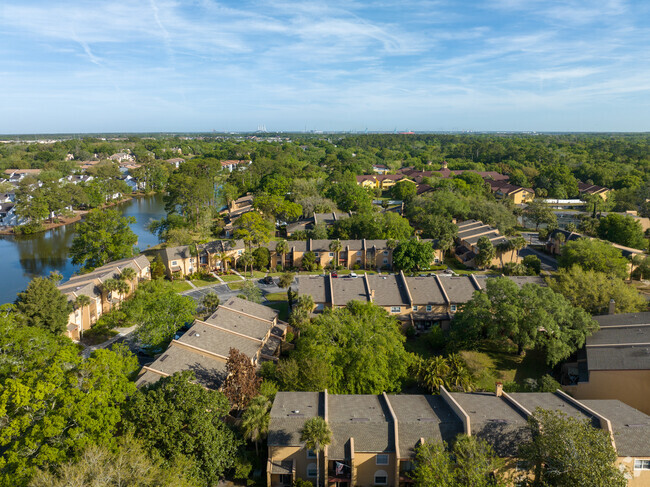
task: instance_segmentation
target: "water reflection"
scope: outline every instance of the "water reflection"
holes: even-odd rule
[[[69,278],[77,269],[70,261],[67,254],[75,232],[75,224],[56,228],[46,232],[32,236],[16,237],[0,236],[0,303],[13,302],[17,292],[23,291],[33,277],[49,275],[53,271],[57,271],[62,274],[65,279]],[[125,203],[117,207],[127,216],[134,216],[137,222],[131,226],[138,237],[138,245],[140,249],[157,244],[157,238],[148,232],[145,227],[151,219],[160,219],[165,213],[161,195],[149,196],[151,197],[138,198]]]

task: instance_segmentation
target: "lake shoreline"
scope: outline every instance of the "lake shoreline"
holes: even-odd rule
[[[50,230],[81,221],[86,214],[93,210],[73,210],[74,216],[70,217],[57,217],[58,221],[42,224],[42,228],[36,232],[29,234],[29,236],[41,234]],[[94,209],[104,209],[119,205],[137,198],[151,196],[156,194],[156,192],[151,192],[149,193],[137,193],[105,205],[100,206]],[[15,227],[11,227],[11,228],[0,230],[0,236],[13,236],[20,237],[25,235],[14,231]]]

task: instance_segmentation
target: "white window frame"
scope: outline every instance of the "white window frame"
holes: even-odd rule
[[[389,455],[387,454],[377,454],[375,458],[376,458],[376,465],[383,465],[381,466],[389,465]],[[385,462],[381,462],[380,459],[385,459]]]
[[[418,311],[418,307],[419,306],[415,305],[413,307],[412,305],[412,310],[414,311]]]
[[[314,252],[315,257],[319,257],[319,252]]]
[[[307,458],[313,458],[313,459],[317,458],[316,454],[313,450],[309,449],[307,449],[306,456],[307,454]]]
[[[242,250],[238,250],[237,253],[237,255],[242,255],[243,250],[242,252]]]
[[[174,266],[178,265],[177,262],[178,261],[173,261],[172,260],[171,265]]]
[[[391,306],[391,313],[400,313],[401,311],[401,307],[399,306]]]
[[[426,310],[427,312],[431,312],[432,310],[432,305],[426,305]]]
[[[385,255],[389,255],[389,251],[388,250],[384,250],[386,251],[383,251],[384,256]]]
[[[307,476],[311,478],[315,478],[317,475],[317,468],[316,463],[309,463],[307,467]]]
[[[634,469],[635,471],[640,470],[650,470],[650,459],[634,459]]]
[[[452,312],[456,312],[457,310],[457,305],[450,305],[450,311]]]
[[[388,477],[387,472],[386,472],[382,470],[379,470],[375,472],[374,477],[374,485],[387,485],[388,483]],[[382,482],[378,482],[377,478],[379,477],[383,477],[384,481]]]
[[[329,252],[329,257],[334,257],[334,253],[333,252]]]

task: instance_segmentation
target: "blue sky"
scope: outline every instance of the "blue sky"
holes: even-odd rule
[[[0,133],[127,131],[251,131],[263,124],[270,130],[447,130],[650,131],[650,3],[646,0],[527,0],[447,1],[443,0],[311,1],[113,0],[2,0],[0,7]]]

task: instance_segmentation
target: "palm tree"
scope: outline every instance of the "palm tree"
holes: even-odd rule
[[[117,290],[119,281],[117,279],[109,278],[101,284],[102,293],[106,293],[106,298],[110,305],[109,309],[112,309],[113,299],[112,293]]]
[[[129,288],[128,293],[130,293],[132,289],[134,279],[136,278],[137,274],[135,270],[132,268],[128,267],[124,269],[123,269],[120,274],[119,279],[124,281],[128,283],[129,284]]]
[[[518,236],[511,240],[512,246],[511,244],[511,249],[513,252],[513,254],[510,256],[513,257],[515,252],[518,254],[520,250],[524,248],[526,245],[526,239],[520,236]]]
[[[441,386],[447,385],[447,381],[446,379],[450,368],[447,360],[441,356],[435,356],[425,360],[421,360],[418,366],[418,375],[420,383],[432,393],[438,391]]]
[[[330,444],[332,440],[332,432],[326,421],[321,416],[316,416],[306,421],[301,432],[301,436],[300,441],[305,443],[305,446],[316,454],[317,478],[316,486],[320,487],[320,474],[319,453],[326,446]]]
[[[265,396],[256,396],[252,401],[243,415],[241,426],[244,438],[255,443],[256,454],[259,455],[258,445],[260,440],[264,438],[268,432],[270,417],[271,402]]]
[[[465,362],[458,353],[448,355],[447,360],[449,367],[449,371],[447,377],[447,382],[453,389],[461,389],[465,392],[471,392],[474,386],[471,374]]]
[[[634,254],[629,257],[630,263],[630,282],[632,279],[632,275],[635,269],[639,267],[643,262],[645,258],[645,256],[641,254]]]
[[[78,295],[73,302],[73,306],[75,311],[77,310],[81,310],[82,314],[81,318],[82,324],[82,328],[81,328],[83,331],[83,308],[90,305],[91,304],[91,300],[88,296],[84,295]]]
[[[244,270],[244,274],[246,274],[247,269],[250,264],[251,270],[251,278],[253,275],[253,266],[254,260],[255,260],[251,250],[250,249],[246,249],[240,258],[245,268]]]
[[[277,255],[280,255],[282,260],[282,265],[283,271],[285,268],[285,255],[289,252],[289,248],[288,244],[286,240],[281,240],[276,243],[276,248],[275,250]]]
[[[330,242],[329,247],[330,252],[331,252],[335,253],[336,257],[335,266],[334,264],[334,269],[337,269],[339,265],[339,255],[342,248],[342,245],[339,239]]]

